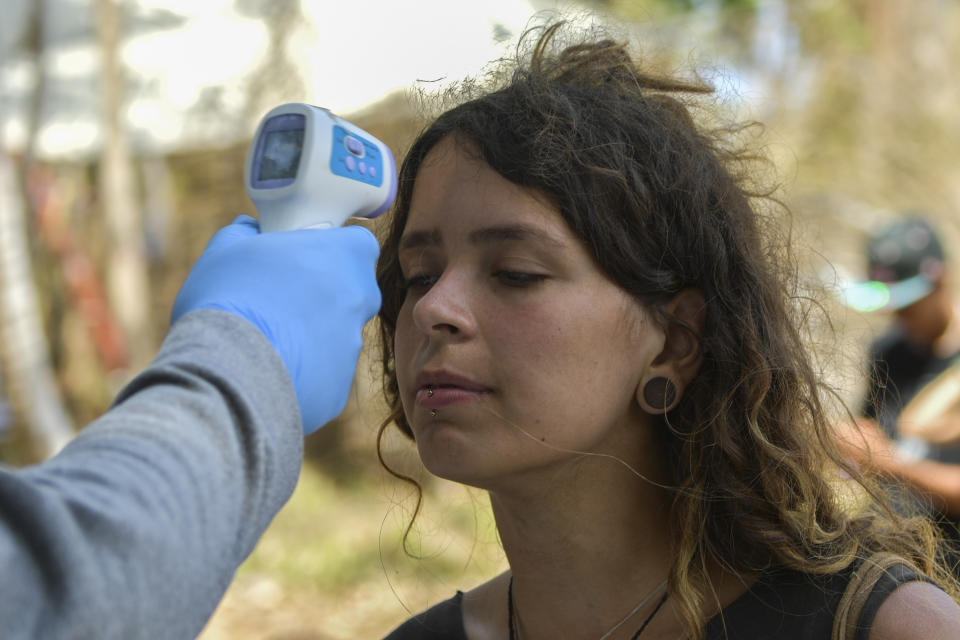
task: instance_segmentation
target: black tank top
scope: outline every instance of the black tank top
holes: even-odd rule
[[[783,570],[767,574],[750,589],[708,622],[705,629],[706,640],[828,640],[832,631],[834,614],[848,582],[852,569],[823,577]],[[466,640],[462,616],[462,591],[452,598],[440,603],[408,620],[387,636],[385,640]],[[894,589],[904,583],[919,580],[933,583],[927,576],[916,573],[904,565],[896,565],[887,571],[875,586],[861,613],[856,640],[867,640],[874,617],[881,604]]]

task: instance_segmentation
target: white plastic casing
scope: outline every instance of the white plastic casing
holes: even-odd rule
[[[338,227],[352,216],[373,218],[386,211],[395,199],[397,185],[396,168],[391,151],[380,141],[365,131],[325,109],[302,103],[287,103],[274,108],[263,117],[249,148],[246,161],[245,184],[249,196],[257,208],[261,231],[268,232],[308,228]]]

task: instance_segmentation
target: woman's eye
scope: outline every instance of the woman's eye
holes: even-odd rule
[[[404,282],[404,288],[408,291],[427,291],[438,279],[438,277],[430,274],[418,274],[405,279]]]
[[[494,273],[494,277],[500,282],[505,285],[513,287],[525,287],[533,285],[545,280],[547,276],[543,274],[517,271],[501,270]]]

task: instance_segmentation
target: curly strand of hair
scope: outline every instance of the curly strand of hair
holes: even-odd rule
[[[397,405],[393,409],[390,414],[379,426],[376,441],[376,450],[379,463],[393,477],[413,487],[416,497],[414,508],[402,536],[402,547],[405,553],[412,557],[420,557],[411,551],[408,544],[409,538],[417,518],[423,506],[423,489],[417,480],[411,476],[398,471],[387,462],[383,454],[383,441],[384,435],[390,426],[396,424],[403,410],[401,406]]]

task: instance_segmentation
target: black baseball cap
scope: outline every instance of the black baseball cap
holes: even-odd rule
[[[945,271],[945,258],[943,248],[935,230],[926,220],[918,216],[910,216],[885,225],[869,236],[866,247],[868,280],[853,285],[845,289],[844,296],[846,303],[857,310],[866,312],[898,310],[913,304],[931,293]]]

